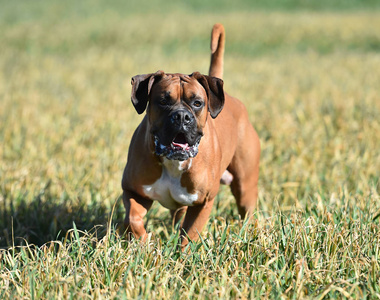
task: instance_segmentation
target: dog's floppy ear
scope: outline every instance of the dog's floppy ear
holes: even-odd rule
[[[208,109],[212,118],[216,118],[221,111],[224,105],[225,100],[223,86],[223,80],[215,77],[200,74],[199,72],[194,72],[191,76],[198,80],[198,81],[205,89],[207,93],[208,97]]]
[[[158,71],[154,73],[132,76],[131,83],[132,87],[131,96],[131,100],[138,114],[140,114],[144,112],[147,106],[149,95],[154,82],[163,77],[164,73],[163,71]]]

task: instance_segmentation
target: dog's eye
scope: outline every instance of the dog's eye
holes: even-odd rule
[[[196,100],[193,102],[193,106],[197,108],[200,108],[202,106],[202,102],[198,100]]]
[[[168,105],[169,101],[165,98],[163,98],[159,100],[159,104],[162,106],[164,106]]]

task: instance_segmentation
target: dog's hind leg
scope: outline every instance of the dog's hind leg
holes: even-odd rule
[[[241,218],[243,219],[248,215],[252,214],[257,205],[258,189],[259,164],[260,152],[260,143],[257,134],[251,125],[242,135],[242,137],[239,142],[234,156],[230,164],[227,169],[232,175],[233,179],[231,183],[231,190],[235,198]]]

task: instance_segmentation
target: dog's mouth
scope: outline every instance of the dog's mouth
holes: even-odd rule
[[[172,142],[171,145],[172,148],[180,150],[188,150],[189,146],[189,145],[187,142],[186,136],[181,132],[179,132],[175,137]]]
[[[179,132],[173,139],[171,143],[166,146],[160,143],[159,138],[154,134],[155,152],[156,155],[163,156],[171,160],[178,160],[183,161],[194,157],[198,154],[198,150],[200,138],[194,145],[190,146],[187,140],[186,136],[183,132]]]

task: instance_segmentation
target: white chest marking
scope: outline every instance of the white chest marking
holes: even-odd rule
[[[183,162],[172,160],[168,160],[164,158],[161,177],[155,182],[151,185],[144,185],[143,188],[145,195],[153,200],[157,200],[165,207],[169,209],[176,209],[182,206],[192,206],[194,202],[198,200],[198,194],[196,193],[192,194],[188,193],[186,188],[181,186],[181,179],[182,173],[186,170],[190,169],[192,163],[191,159],[187,166],[187,162]]]

